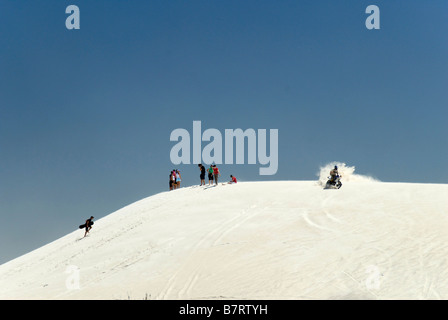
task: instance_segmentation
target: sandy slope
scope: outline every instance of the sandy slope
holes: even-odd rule
[[[324,190],[312,181],[284,181],[280,182],[250,182],[212,187],[189,187],[158,194],[130,205],[97,221],[90,235],[83,239],[83,230],[77,230],[43,247],[0,266],[0,299],[228,299],[448,299],[448,185],[387,183],[366,181],[354,181],[346,184],[339,190]]]

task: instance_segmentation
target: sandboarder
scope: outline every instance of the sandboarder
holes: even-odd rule
[[[90,218],[86,220],[85,224],[79,226],[80,229],[85,228],[85,232],[84,237],[85,237],[92,227],[93,223],[94,224],[93,220],[94,218],[92,215]]]

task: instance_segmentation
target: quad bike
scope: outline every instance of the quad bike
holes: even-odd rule
[[[333,177],[329,176],[324,189],[337,189],[341,188],[342,184],[341,180],[340,180],[342,176],[338,176],[340,175]]]

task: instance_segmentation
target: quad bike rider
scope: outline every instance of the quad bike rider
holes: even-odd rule
[[[340,178],[343,177],[339,175],[338,171],[338,167],[335,165],[333,169],[330,171],[330,175],[329,179],[326,184],[326,189],[331,188],[335,188],[339,189],[342,185]]]

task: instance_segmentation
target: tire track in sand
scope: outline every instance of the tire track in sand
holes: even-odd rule
[[[308,210],[304,210],[302,214],[303,218],[307,224],[314,228],[321,230],[332,232],[337,232],[337,230],[327,226],[329,224],[327,223],[324,224],[315,222],[315,220],[319,220],[319,219],[321,215],[326,221],[324,222],[330,221],[339,224],[343,223],[337,218],[331,214],[328,208],[328,203],[335,198],[336,194],[333,194],[326,197],[321,203],[321,212],[319,211],[318,213],[320,216],[316,215],[317,216],[310,215]]]
[[[169,279],[163,290],[158,294],[157,299],[169,299],[176,286],[181,286],[177,294],[177,298],[188,297],[191,293],[195,285],[200,279],[200,275],[203,264],[198,260],[197,252],[208,243],[212,246],[216,246],[227,234],[236,229],[250,219],[258,214],[257,207],[256,205],[252,205],[249,209],[244,209],[236,216],[232,217],[209,232],[200,239],[192,248],[190,253],[183,263]],[[182,273],[188,270],[193,270],[185,280],[181,277]]]

